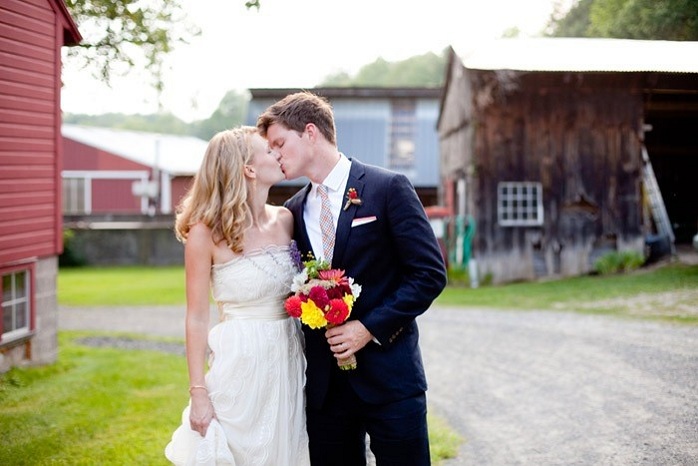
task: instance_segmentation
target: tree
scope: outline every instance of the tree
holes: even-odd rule
[[[164,56],[171,51],[176,43],[186,41],[200,32],[198,28],[186,21],[184,13],[178,0],[66,0],[66,4],[71,14],[76,21],[83,36],[83,42],[76,47],[67,48],[66,53],[68,60],[72,60],[84,68],[88,68],[99,78],[108,84],[113,74],[122,75],[127,73],[135,66],[143,67],[155,78],[153,84],[159,91],[162,85],[161,72]]]
[[[353,79],[350,74],[345,71],[341,71],[334,74],[328,75],[323,81],[321,85],[327,87],[350,87]]]
[[[341,72],[328,76],[319,86],[326,87],[330,86],[341,87],[357,86],[392,87],[438,87],[442,85],[446,63],[446,52],[444,51],[440,56],[432,52],[395,62],[389,62],[381,58],[361,68],[353,78],[345,72]]]
[[[553,16],[549,22],[549,34],[558,37],[603,37],[658,40],[698,40],[698,1],[694,0],[578,0],[566,15]]]
[[[190,135],[192,130],[191,126],[170,113],[161,113],[145,115],[136,114],[134,115],[127,115],[115,113],[109,113],[100,115],[68,114],[63,114],[63,122],[69,124],[101,127],[137,131],[171,134]]]
[[[594,0],[578,0],[576,4],[565,14],[560,11],[560,5],[556,5],[550,21],[548,25],[549,35],[556,37],[588,37],[587,32],[590,27],[590,13],[591,5]]]
[[[590,23],[589,33],[595,36],[640,39],[680,40],[678,41],[698,40],[698,1],[692,0],[594,0],[590,13]]]
[[[249,94],[235,91],[230,91],[225,94],[218,107],[208,119],[197,121],[192,124],[194,128],[192,134],[204,140],[209,140],[212,136],[218,132],[244,123],[249,102]]]

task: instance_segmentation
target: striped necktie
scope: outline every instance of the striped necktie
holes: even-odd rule
[[[335,242],[335,228],[333,223],[329,199],[326,185],[318,185],[318,194],[321,199],[321,210],[319,220],[321,229],[324,260],[331,264],[332,263],[333,253]]]

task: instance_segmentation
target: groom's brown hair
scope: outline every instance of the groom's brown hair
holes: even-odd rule
[[[336,147],[336,131],[332,107],[327,99],[307,91],[303,91],[288,95],[268,108],[259,116],[256,125],[261,135],[266,138],[268,128],[273,124],[280,124],[289,129],[301,133],[305,132],[305,126],[309,123],[314,124],[328,141]]]

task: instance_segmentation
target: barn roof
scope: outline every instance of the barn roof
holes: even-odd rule
[[[172,175],[192,175],[197,172],[202,162],[208,142],[196,137],[132,131],[108,128],[62,124],[62,136],[78,142],[147,166],[159,169]]]
[[[679,73],[698,73],[698,41],[664,41],[594,38],[510,38],[452,47],[466,68],[484,70],[544,71],[559,72],[656,72]]]
[[[79,44],[82,40],[82,37],[74,20],[70,14],[63,0],[50,0],[50,3],[57,12],[64,29],[64,45],[70,46]]]
[[[328,87],[315,87],[306,89],[296,88],[250,88],[249,92],[254,99],[278,99],[290,94],[306,90],[325,97],[329,99],[336,98],[358,99],[411,98],[438,98],[441,93],[441,87]]]

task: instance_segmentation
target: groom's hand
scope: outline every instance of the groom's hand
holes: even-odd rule
[[[325,334],[329,345],[336,358],[340,359],[344,359],[349,357],[357,352],[372,340],[373,336],[359,320],[352,320],[340,325],[327,330]]]

